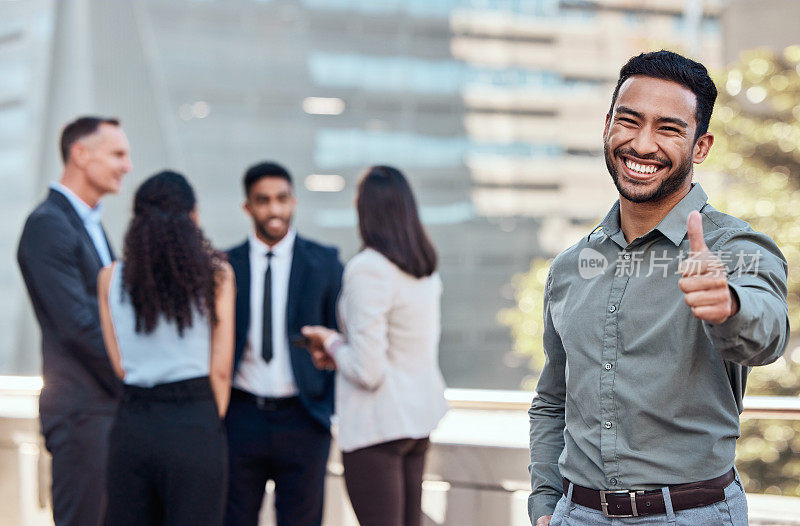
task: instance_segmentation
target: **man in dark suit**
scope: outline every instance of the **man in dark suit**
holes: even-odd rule
[[[94,526],[102,523],[105,511],[105,489],[107,437],[121,387],[109,364],[100,328],[96,287],[98,271],[115,258],[100,222],[101,196],[118,192],[123,178],[131,169],[128,141],[117,119],[82,117],[64,127],[60,143],[64,169],[60,182],[52,184],[48,196],[28,217],[18,246],[18,262],[41,329],[42,339],[43,387],[39,402],[40,418],[46,446],[53,458],[52,471],[53,514],[56,526]]]
[[[330,418],[333,412],[333,372],[316,369],[306,348],[296,345],[302,326],[317,324],[335,328],[335,310],[343,269],[336,249],[324,246],[298,236],[290,225],[296,204],[290,173],[277,163],[263,162],[248,169],[244,178],[245,210],[252,219],[254,229],[247,241],[227,253],[235,272],[237,288],[236,309],[236,339],[232,396],[226,419],[230,456],[229,487],[226,520],[227,526],[256,526],[266,484],[271,479],[275,484],[275,505],[278,526],[320,526],[322,518],[324,481],[330,444]]]

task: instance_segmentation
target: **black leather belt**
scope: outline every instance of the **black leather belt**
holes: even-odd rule
[[[231,397],[240,400],[250,402],[255,404],[259,410],[265,410],[269,411],[276,410],[283,410],[301,405],[299,397],[286,397],[280,398],[262,397],[234,387],[231,392]]]
[[[600,491],[573,484],[572,502],[579,505],[601,511],[607,517],[633,517],[647,515],[662,514],[666,512],[666,507],[661,489],[644,491],[626,490]],[[705,481],[669,486],[670,499],[674,511],[690,509],[710,505],[725,499],[724,490],[735,478],[735,473],[733,469],[719,477]],[[567,479],[563,479],[563,491],[567,496],[570,483]]]
[[[123,385],[123,400],[127,402],[144,400],[156,402],[177,402],[195,400],[209,400],[213,399],[213,393],[210,386],[209,376],[201,377],[173,382],[159,384],[152,387],[143,387],[131,385]]]

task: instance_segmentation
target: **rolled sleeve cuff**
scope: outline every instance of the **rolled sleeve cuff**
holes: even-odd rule
[[[751,301],[747,301],[747,289],[736,284],[729,283],[730,288],[737,298],[739,307],[737,313],[730,317],[724,322],[720,324],[712,324],[708,322],[704,322],[707,333],[712,339],[729,342],[738,340],[739,336],[753,318]]]
[[[547,493],[549,494],[530,494],[528,501],[528,510],[531,523],[535,525],[536,521],[540,517],[553,514],[561,495]]]

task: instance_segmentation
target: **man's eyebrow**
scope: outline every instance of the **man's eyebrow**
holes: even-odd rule
[[[664,116],[660,116],[655,120],[660,123],[671,123],[683,128],[688,128],[688,123],[681,119],[680,118]],[[616,113],[628,114],[640,119],[644,119],[644,115],[642,113],[625,106],[620,106],[616,109]]]
[[[616,108],[616,113],[620,113],[629,114],[640,119],[643,119],[643,114],[625,106],[620,106]]]
[[[686,129],[688,128],[688,124],[683,120],[678,118],[662,116],[657,119],[657,122],[664,123],[671,123],[683,128]]]

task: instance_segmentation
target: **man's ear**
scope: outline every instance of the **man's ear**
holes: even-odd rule
[[[603,141],[604,143],[607,137],[610,125],[611,118],[611,114],[609,113],[605,116],[605,121],[603,135]]]
[[[82,168],[86,165],[88,158],[89,150],[86,144],[81,141],[75,141],[70,147],[70,151],[68,160],[73,163],[77,166]]]
[[[700,164],[706,159],[713,144],[714,138],[713,134],[707,132],[698,138],[693,149],[693,156],[692,161],[696,164]]]

